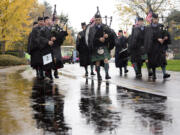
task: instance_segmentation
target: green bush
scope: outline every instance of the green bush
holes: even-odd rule
[[[7,55],[11,55],[19,57],[19,52],[17,51],[6,51],[5,54]],[[3,53],[1,52],[0,52],[1,55]]]
[[[12,66],[19,65],[23,65],[27,64],[27,60],[25,58],[21,58],[11,55],[0,55],[0,66]]]
[[[175,55],[174,59],[180,59],[180,53],[179,53]]]
[[[167,60],[168,65],[167,65],[166,69],[170,71],[179,71],[180,73],[180,60]],[[143,67],[144,68],[146,68],[146,64],[144,62]],[[131,62],[128,62],[128,65],[131,66],[132,66]],[[161,68],[157,68],[160,70],[161,70]]]

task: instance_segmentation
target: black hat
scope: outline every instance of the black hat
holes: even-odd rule
[[[141,17],[138,17],[138,21],[143,21],[145,20]]]
[[[124,30],[119,30],[119,33],[122,33],[123,31]]]
[[[38,21],[44,20],[43,19],[43,17],[38,17]]]
[[[44,21],[50,18],[47,16],[45,18],[44,16]]]
[[[99,14],[95,14],[95,18],[101,18],[101,15]]]
[[[33,26],[39,23],[36,21],[34,23],[33,21]]]
[[[152,16],[153,18],[157,19],[158,18],[158,14],[153,13]]]
[[[80,24],[82,25],[80,26],[85,26],[87,24],[84,22]]]

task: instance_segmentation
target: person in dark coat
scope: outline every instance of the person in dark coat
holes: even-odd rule
[[[39,41],[39,34],[41,29],[44,25],[44,21],[42,17],[38,17],[38,24],[36,27],[36,23],[34,26],[31,33],[30,33],[28,41],[28,53],[29,53],[31,57],[31,61],[30,63],[32,68],[36,70],[36,74],[38,79],[44,79],[43,67],[43,63],[41,51]]]
[[[137,24],[133,29],[132,31],[131,42],[129,46],[129,48],[131,56],[131,61],[133,65],[136,75],[137,78],[142,78],[142,74],[141,69],[144,62],[146,62],[147,67],[149,75],[150,77],[151,75],[150,70],[148,65],[147,54],[145,50],[144,43],[144,38],[145,38],[144,36],[146,27],[144,26],[144,22],[143,18],[138,17],[140,18],[138,18],[138,22]]]
[[[52,72],[52,70],[54,63],[53,59],[54,60],[52,47],[56,38],[52,36],[51,29],[51,21],[49,17],[45,17],[44,20],[45,26],[41,28],[39,38],[40,48],[43,59],[43,69],[45,72],[46,77],[47,77],[52,81],[53,81]]]
[[[52,47],[54,59],[54,76],[55,78],[59,78],[58,74],[58,70],[59,68],[63,68],[64,67],[63,64],[62,56],[61,51],[61,45],[62,45],[64,41],[66,36],[68,35],[67,31],[65,31],[57,24],[59,24],[59,20],[56,16],[54,24],[51,29],[52,33],[52,36],[56,38]]]
[[[97,75],[98,80],[101,81],[102,79],[100,72],[100,67],[102,62],[103,63],[105,71],[105,79],[111,79],[111,77],[109,75],[109,65],[108,61],[111,57],[110,55],[110,51],[108,47],[109,36],[106,31],[109,30],[110,30],[108,26],[102,23],[102,20],[101,15],[97,14],[95,16],[95,25],[90,28],[88,41],[91,48],[92,54],[91,61],[96,63],[96,67]]]
[[[93,65],[91,61],[91,57],[90,50],[87,44],[86,43],[85,39],[86,23],[81,23],[82,29],[82,31],[78,33],[78,36],[76,42],[76,48],[79,53],[80,62],[80,66],[84,67],[85,69],[85,76],[88,76],[88,65],[92,66],[91,67],[91,75],[95,75],[93,71]]]
[[[32,30],[29,35],[28,40],[27,51],[29,55],[31,52],[31,42],[32,34]],[[38,27],[38,22],[36,21],[34,22],[33,23],[33,28],[31,29]]]
[[[122,75],[122,68],[124,68],[124,72],[125,74],[129,71],[127,69],[128,59],[128,53],[127,46],[128,48],[127,43],[127,38],[123,36],[123,31],[121,30],[119,30],[118,35],[118,37],[116,41],[115,56],[115,62],[116,68],[117,66],[120,70],[120,75]]]
[[[147,28],[145,34],[145,44],[146,50],[148,54],[148,60],[150,68],[152,68],[153,72],[153,80],[157,79],[156,78],[156,69],[157,67],[161,67],[163,71],[163,78],[169,78],[170,76],[170,74],[167,74],[166,71],[166,67],[167,63],[166,58],[166,54],[164,50],[164,43],[169,40],[168,37],[169,36],[163,36],[163,35],[162,31],[160,27],[158,16],[157,14],[153,14],[152,17],[152,22]]]

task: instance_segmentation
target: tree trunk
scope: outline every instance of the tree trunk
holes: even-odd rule
[[[2,54],[5,54],[5,41],[2,41],[2,47],[1,48]]]

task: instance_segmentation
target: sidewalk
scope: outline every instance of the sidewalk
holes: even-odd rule
[[[109,80],[108,81],[109,82],[118,86],[124,87],[142,92],[145,92],[149,93],[163,96],[167,96],[169,98],[180,98],[180,72],[175,72],[169,71],[167,72],[171,74],[171,78],[164,80],[163,81],[163,76],[161,71],[157,71],[157,79],[154,83],[153,81],[148,79],[147,69],[142,69],[142,73],[143,75],[142,80],[139,80],[135,78],[135,74],[133,69],[132,67],[128,67],[129,72],[128,72],[127,76],[120,76],[119,73],[119,69],[115,67],[114,63],[111,63],[110,66],[110,75],[112,78],[113,79]],[[84,77],[84,69],[79,67],[79,64],[75,64],[71,65],[67,64],[69,65],[65,65],[65,67],[59,71],[63,74],[79,77]],[[106,81],[104,78],[104,72],[105,71],[101,70],[101,74],[103,78],[103,81]],[[95,75],[94,79],[98,78]],[[90,75],[89,78],[91,78]]]

